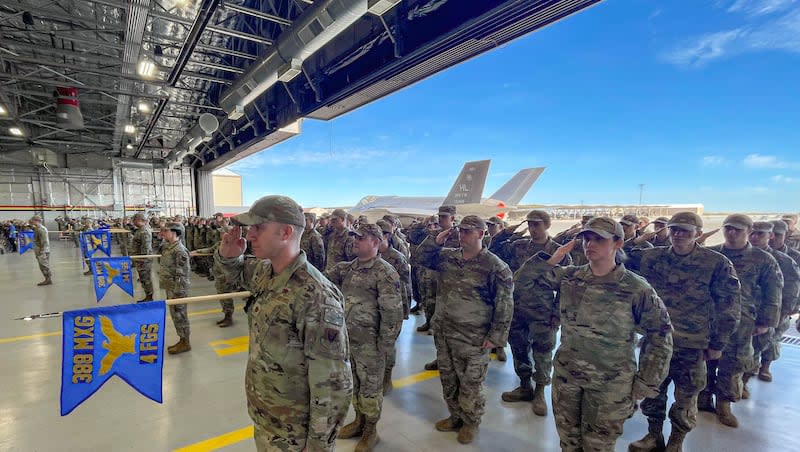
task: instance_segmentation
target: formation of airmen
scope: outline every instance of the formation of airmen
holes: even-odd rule
[[[718,230],[704,231],[702,217],[687,211],[649,221],[629,214],[619,219],[585,216],[580,223],[551,238],[548,212],[533,209],[521,224],[507,225],[500,218],[458,217],[455,206],[441,206],[437,216],[420,219],[404,229],[397,218],[388,215],[374,224],[338,209],[317,218],[286,196],[266,196],[229,222],[221,214],[209,219],[175,217],[162,225],[137,213],[129,223],[135,229],[127,249],[131,255],[153,254],[151,224],[160,228],[161,284],[170,299],[188,296],[190,268],[213,279],[219,294],[244,288],[252,293],[246,304],[250,337],[245,387],[258,450],[333,450],[336,438],[359,438],[356,451],[372,451],[377,443],[383,396],[391,390],[396,341],[405,318],[425,313],[425,323],[416,330],[433,335],[437,357],[424,368],[438,370],[449,416],[433,425],[440,432],[457,432],[456,441],[469,445],[478,433],[486,402],[483,389],[491,351],[504,360],[504,348],[509,342],[519,385],[500,396],[504,402],[529,403],[536,416],[548,416],[544,387],[551,385],[553,415],[563,450],[613,450],[627,420],[639,406],[648,421],[648,434],[629,445],[629,451],[681,451],[686,435],[696,426],[697,410],[712,412],[723,426],[738,427],[732,404],[751,395],[747,384],[754,378],[772,382],[771,364],[780,358],[780,342],[800,299],[800,233],[797,214],[772,221],[754,221],[744,214],[729,215],[722,224],[723,244],[707,247],[703,242]],[[170,310],[180,341],[169,349],[172,354],[191,350],[185,304]],[[147,300],[152,299],[149,260],[135,263]],[[233,305],[225,303],[221,327],[232,323]],[[30,222],[38,238],[48,235],[36,216]],[[355,407],[356,419],[342,427],[350,403]],[[47,241],[35,245],[37,258],[48,255]],[[667,391],[673,383],[675,402],[667,411]],[[672,424],[667,440],[662,427],[668,416]]]

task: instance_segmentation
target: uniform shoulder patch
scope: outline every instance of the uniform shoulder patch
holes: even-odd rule
[[[327,308],[323,310],[323,321],[329,324],[338,326],[342,326],[344,322],[344,318],[342,313],[339,310]]]

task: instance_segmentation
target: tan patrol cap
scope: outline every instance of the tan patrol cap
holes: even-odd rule
[[[289,197],[280,195],[270,195],[258,199],[250,208],[248,212],[236,216],[232,218],[233,224],[244,225],[255,225],[269,222],[273,222],[293,225],[301,227],[305,227],[305,219],[302,207]]]
[[[678,212],[671,217],[667,222],[667,226],[671,228],[675,227],[686,230],[702,229],[703,225],[703,222],[701,217],[695,213],[691,212]]]
[[[651,222],[655,224],[657,223],[661,224],[665,224],[665,225],[669,223],[670,219],[666,217],[662,216],[657,218]]]
[[[736,229],[743,230],[753,227],[753,220],[749,216],[742,214],[733,214],[726,217],[723,223],[723,227],[728,226],[732,227]]]
[[[37,221],[41,222],[42,220],[42,218],[38,215],[33,215],[29,221]]]
[[[753,231],[756,232],[773,232],[774,226],[772,222],[768,221],[757,221],[753,223]]]
[[[783,220],[788,220],[792,221],[796,223],[798,220],[798,215],[796,214],[785,214],[780,218]]]
[[[468,215],[463,218],[458,226],[459,229],[470,230],[475,230],[473,229],[482,230],[486,230],[486,224],[484,220],[479,217],[475,215]]]
[[[362,237],[369,235],[373,236],[379,240],[383,240],[383,232],[379,226],[375,224],[361,224],[357,229],[350,231],[350,234],[355,236]]]
[[[456,207],[451,205],[444,205],[439,207],[438,211],[438,215],[446,215],[455,216],[457,211],[456,212]]]
[[[135,214],[134,214],[132,218],[133,221],[138,220],[146,221],[146,218],[144,214],[140,212]]]
[[[623,216],[619,222],[621,224],[630,226],[631,225],[638,225],[639,223],[639,219],[636,215],[628,214]]]
[[[578,238],[587,232],[592,232],[605,239],[609,239],[615,237],[622,239],[625,236],[621,224],[608,217],[594,217],[588,221],[577,235]]]
[[[382,232],[387,233],[391,233],[393,227],[392,225],[389,221],[382,219],[378,220],[377,219],[376,225],[380,228]]]
[[[347,219],[348,216],[346,212],[342,209],[335,209],[330,215],[331,217],[335,217],[339,218],[343,220]]]
[[[317,221],[316,220],[316,214],[313,212],[304,212],[304,217],[309,219],[313,222]]]
[[[788,231],[788,227],[787,223],[782,220],[773,220],[771,223],[773,224],[773,228],[772,232],[775,234],[781,235],[785,235]]]
[[[496,216],[492,216],[485,222],[488,224],[503,225],[503,221],[498,217]]]
[[[165,224],[165,229],[171,230],[176,232],[179,235],[183,234],[184,228],[180,223],[174,222],[169,222]]]
[[[550,215],[546,212],[542,210],[533,210],[528,213],[526,217],[526,221],[539,222],[543,222],[547,224],[551,224],[551,219]]]

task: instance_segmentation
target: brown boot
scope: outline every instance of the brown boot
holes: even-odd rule
[[[361,438],[357,444],[354,452],[371,452],[376,444],[380,441],[379,437],[376,430],[376,422],[366,422],[364,426],[363,431]]]
[[[732,413],[731,408],[731,402],[727,401],[718,401],[717,406],[717,416],[719,421],[724,425],[734,428],[738,428],[738,421],[734,414]]]
[[[435,358],[432,362],[427,363],[424,365],[424,369],[430,371],[438,370],[439,369],[438,362]]]
[[[649,425],[647,434],[639,440],[629,444],[628,449],[629,452],[663,452],[665,448],[665,443],[662,431],[663,427],[663,423],[659,422],[654,422],[648,421]]]
[[[436,430],[443,432],[448,432],[457,431],[464,425],[462,420],[452,416],[445,419],[436,422],[435,426]]]
[[[173,345],[168,347],[168,354],[178,354],[190,351],[191,347],[189,340],[184,338],[180,338],[179,342]]]
[[[498,361],[502,362],[506,362],[507,361],[507,357],[505,349],[501,347],[498,347],[494,349],[495,353]]]
[[[225,315],[223,319],[217,322],[218,326],[222,328],[229,327],[233,325],[232,313],[225,313]]]
[[[386,395],[391,392],[394,388],[393,389],[392,376],[392,369],[390,369],[392,368],[386,369],[384,376],[383,383],[383,395]]]
[[[427,322],[422,325],[423,326],[417,327],[416,331],[421,332],[426,332],[430,330],[430,324],[431,323]]]
[[[748,374],[744,374],[742,377],[742,384],[741,393],[740,395],[741,399],[749,399],[750,397],[750,392],[748,387],[747,386],[748,382],[751,377],[752,376]]]
[[[468,444],[472,443],[478,431],[478,425],[468,424],[465,423],[458,431],[457,439],[459,443],[464,444]]]
[[[767,382],[772,382],[772,375],[770,371],[770,367],[771,361],[763,361],[758,373],[759,380]]]
[[[710,391],[702,390],[698,397],[697,407],[699,411],[703,411],[707,412],[716,413],[716,409],[714,404],[713,395]]]
[[[342,427],[339,432],[338,438],[347,439],[356,437],[361,435],[364,430],[366,420],[364,415],[356,412],[356,416],[353,422]]]
[[[50,278],[46,278],[46,279],[38,283],[37,282],[37,286],[43,286],[52,285],[52,282]]]
[[[533,390],[530,378],[522,378],[520,386],[511,391],[501,393],[501,399],[506,402],[512,402],[532,401],[534,397]]]
[[[682,447],[686,434],[682,432],[677,432],[673,426],[669,439],[668,443],[666,447],[665,452],[682,452]]]
[[[548,411],[546,402],[544,396],[544,385],[537,383],[533,395],[532,411],[538,416],[547,416]]]

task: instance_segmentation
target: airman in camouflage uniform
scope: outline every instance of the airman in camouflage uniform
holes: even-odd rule
[[[437,359],[444,398],[451,416],[436,423],[436,429],[440,431],[458,431],[458,441],[464,445],[472,442],[484,413],[485,399],[482,389],[488,368],[490,349],[506,346],[513,310],[513,275],[506,263],[482,246],[482,240],[486,227],[485,222],[477,216],[469,215],[464,217],[459,226],[460,248],[444,247],[449,236],[455,235],[455,227],[445,229],[435,237],[428,237],[419,247],[424,265],[440,273],[440,290],[431,324],[437,351]]]
[[[333,451],[340,424],[346,416],[352,394],[352,377],[349,362],[350,353],[341,292],[313,266],[307,260],[299,245],[305,221],[301,207],[286,196],[266,196],[255,202],[248,212],[234,218],[234,224],[251,225],[246,237],[258,259],[244,260],[242,255],[247,245],[238,225],[225,237],[215,257],[231,280],[238,279],[253,294],[248,301],[249,349],[245,386],[249,413],[255,425],[255,440],[258,451]]]
[[[788,326],[788,319],[796,305],[800,291],[800,268],[795,260],[787,254],[771,247],[770,243],[774,238],[774,222],[762,221],[756,221],[749,237],[750,243],[755,247],[769,252],[777,261],[784,279],[784,283],[781,298],[781,306],[778,326],[767,333],[753,337],[754,359],[754,368],[745,373],[743,392],[743,398],[749,398],[749,392],[746,386],[747,380],[753,376],[757,370],[759,378],[763,381],[771,381],[772,377],[769,367],[773,357],[775,346],[775,333],[783,327],[782,334]]]
[[[133,235],[130,251],[132,256],[141,255],[148,255],[152,254],[152,232],[143,213],[138,213],[133,216],[133,224],[137,228]],[[145,293],[145,297],[137,302],[153,301],[153,287],[151,274],[152,268],[152,261],[149,259],[133,259],[132,263],[137,272],[139,280]]]
[[[339,434],[341,438],[361,437],[356,449],[360,452],[371,451],[379,439],[376,430],[376,424],[380,418],[383,398],[383,380],[381,376],[385,374],[387,356],[392,352],[402,324],[402,305],[399,276],[389,263],[378,256],[378,249],[383,233],[377,225],[362,223],[351,233],[356,237],[354,249],[357,258],[349,262],[341,262],[325,272],[326,277],[340,288],[345,300],[345,317],[349,335],[353,381],[353,404],[356,414],[354,421],[343,427]]]
[[[376,223],[383,233],[382,239],[378,249],[380,257],[392,266],[399,275],[400,282],[401,296],[403,307],[403,318],[407,319],[409,315],[412,289],[411,288],[411,268],[406,258],[400,252],[389,245],[388,239],[392,234],[391,226],[386,220],[378,220]],[[392,372],[396,362],[396,351],[394,347],[387,355],[383,384],[383,394],[385,395],[393,389],[392,380]]]
[[[570,228],[556,235],[553,239],[556,243],[563,245],[575,239],[582,228],[594,215],[583,215],[580,224],[574,225]],[[577,238],[570,254],[572,261],[572,265],[578,266],[587,264],[588,260],[584,252],[581,240]]]
[[[487,233],[483,239],[483,246],[492,251],[492,246],[495,239],[501,232],[503,228],[503,221],[499,218],[497,216],[493,216],[486,220],[487,228]]]
[[[169,222],[161,232],[162,237],[166,240],[167,244],[163,250],[160,260],[159,281],[160,287],[165,290],[167,299],[184,298],[188,296],[190,271],[188,252],[181,242],[179,237],[184,228],[177,223]],[[188,318],[186,304],[177,304],[169,306],[174,326],[179,337],[179,342],[167,348],[170,354],[178,354],[191,350],[190,339],[190,326]]]
[[[635,400],[656,396],[660,385],[666,376],[672,352],[672,330],[667,310],[653,288],[642,278],[614,261],[616,251],[623,246],[624,233],[620,224],[607,217],[594,217],[580,232],[590,265],[561,267],[557,265],[571,250],[575,242],[562,246],[551,256],[542,252],[531,258],[515,276],[515,282],[522,284],[538,284],[560,292],[561,342],[554,359],[553,410],[562,450],[569,451],[593,450],[606,451],[614,450],[617,438],[622,434],[624,421],[633,414]],[[634,352],[637,332],[644,335],[647,346],[642,349],[637,366]]]
[[[791,322],[790,316],[797,313],[800,304],[800,300],[795,299],[794,304],[787,312],[786,308],[789,307],[782,302],[781,314],[782,316],[779,325],[774,330],[771,337],[770,346],[762,355],[762,365],[759,371],[759,378],[763,381],[772,381],[772,375],[769,370],[770,362],[780,359],[780,346],[783,335],[790,326]],[[800,251],[788,247],[785,243],[785,239],[788,229],[786,222],[779,220],[773,220],[773,237],[769,243],[772,248],[784,253],[790,257],[800,266]]]
[[[434,242],[438,234],[443,230],[451,230],[452,232],[446,239],[443,247],[450,248],[460,248],[460,244],[458,231],[455,227],[456,206],[441,206],[438,211],[438,228],[432,228],[426,231],[427,235],[420,245],[420,248],[426,245],[425,242]],[[424,301],[426,319],[426,323],[416,329],[420,332],[427,332],[430,328],[430,322],[434,315],[438,293],[440,292],[439,285],[441,281],[440,275],[422,262],[419,260],[423,257],[420,254],[415,262],[428,268],[424,273],[425,281],[423,285],[426,290],[422,297]],[[426,364],[426,370],[436,370],[435,361]]]
[[[632,250],[626,263],[629,268],[647,279],[659,295],[667,308],[674,328],[673,335],[674,347],[667,378],[660,384],[657,397],[644,399],[641,403],[642,412],[648,419],[649,428],[646,436],[630,445],[629,451],[638,452],[664,450],[663,424],[666,418],[667,392],[670,382],[674,382],[675,401],[669,411],[672,429],[666,448],[668,452],[680,452],[685,437],[696,425],[698,395],[706,385],[706,358],[718,358],[734,331],[740,315],[740,286],[732,263],[722,255],[696,244],[694,240],[702,234],[703,222],[699,215],[689,212],[676,213],[664,226],[671,237],[671,246]]]
[[[354,258],[353,249],[354,240],[349,233],[348,215],[341,209],[337,209],[332,212],[330,220],[333,230],[329,235],[325,243],[326,257],[326,270],[330,269],[340,262],[349,262]]]
[[[667,226],[670,218],[664,217],[658,217],[653,221],[654,229],[652,238],[648,240],[654,247],[669,246],[672,244],[669,240],[669,230]]]
[[[718,420],[725,425],[738,428],[738,421],[731,411],[731,403],[738,401],[742,395],[742,375],[754,368],[753,358],[754,354],[753,337],[767,333],[778,324],[781,304],[781,294],[783,286],[783,277],[777,262],[769,253],[754,247],[747,241],[754,222],[746,215],[734,214],[727,216],[723,223],[725,243],[709,248],[725,255],[733,264],[741,285],[741,314],[739,323],[729,342],[723,350],[722,357],[718,360],[708,360],[707,365],[707,386],[698,399],[698,409],[705,411],[716,411]],[[716,398],[716,409],[711,402],[712,393]]]
[[[639,232],[640,222],[639,218],[631,213],[622,217],[619,222],[622,225],[625,236],[625,242],[622,250],[626,253],[635,248],[652,248],[653,246],[651,243],[645,240],[636,240],[640,237],[636,234]]]
[[[547,405],[544,399],[544,387],[551,384],[552,356],[556,341],[556,335],[559,325],[559,316],[558,303],[553,290],[526,283],[532,281],[515,281],[513,318],[509,335],[515,371],[520,379],[520,385],[513,390],[502,394],[502,399],[507,402],[533,401],[532,406],[535,415],[547,416]],[[499,245],[501,257],[515,272],[530,258],[542,250],[548,254],[554,253],[560,246],[549,237],[547,231],[551,225],[551,218],[545,211],[533,210],[526,217],[530,238],[520,238],[514,239],[514,235]],[[571,265],[571,259],[568,254],[560,265]],[[534,389],[531,384],[532,376],[536,384]]]
[[[213,261],[210,272],[214,277],[214,284],[216,292],[220,294],[238,291],[240,282],[236,279],[230,280],[221,265],[217,261]],[[224,315],[222,319],[215,323],[222,328],[228,327],[233,325],[234,302],[230,297],[219,301]],[[200,249],[190,253],[190,256],[197,254],[210,254],[213,258],[222,242],[217,242],[211,247]],[[227,232],[229,228],[224,227],[220,230]]]
[[[52,285],[52,273],[49,262],[50,248],[49,236],[46,228],[42,223],[41,216],[35,215],[30,220],[34,233],[34,251],[39,268],[45,279],[37,284],[37,286]]]
[[[306,254],[308,261],[320,271],[325,271],[325,249],[322,237],[314,228],[316,220],[316,215],[311,212],[305,212],[305,217],[306,225],[302,235],[300,244],[301,248]]]
[[[798,222],[798,214],[787,214],[782,216],[782,221],[786,222],[788,230],[786,234],[785,242],[788,247],[793,249],[800,250],[800,229],[797,228]]]
[[[400,230],[401,224],[399,219],[391,215],[385,215],[382,219],[392,226],[392,232],[389,241],[390,246],[401,253],[406,259],[410,258],[410,250],[407,238],[402,233]]]

